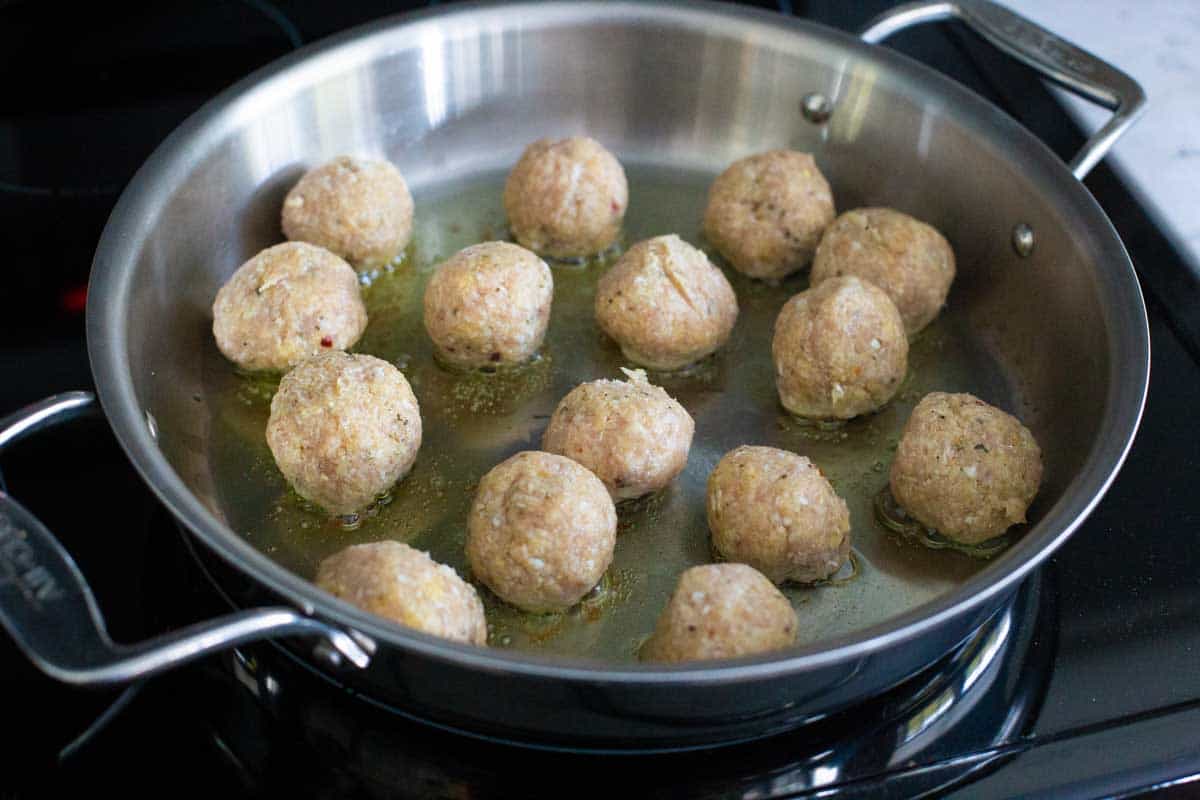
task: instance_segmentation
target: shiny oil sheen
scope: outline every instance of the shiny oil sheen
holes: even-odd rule
[[[484,589],[491,645],[613,660],[632,660],[684,568],[712,561],[705,511],[705,481],[721,455],[741,444],[767,444],[810,456],[850,505],[857,574],[851,579],[812,588],[790,585],[783,588],[800,614],[800,640],[808,644],[870,626],[942,594],[981,567],[981,562],[958,553],[926,549],[879,526],[872,509],[873,498],[885,484],[894,448],[911,408],[928,390],[967,391],[1021,414],[1002,371],[964,323],[954,304],[912,343],[909,374],[893,403],[878,413],[835,427],[816,426],[791,417],[778,402],[770,351],[774,321],[785,300],[808,285],[805,273],[772,287],[725,268],[739,298],[740,315],[730,342],[717,355],[682,373],[651,373],[651,380],[664,386],[696,419],[696,433],[686,471],[662,493],[619,506],[619,533],[614,562],[599,587],[574,609],[560,614],[527,614],[510,607]],[[420,401],[425,437],[414,471],[352,529],[297,497],[275,467],[263,437],[273,382],[235,374],[229,364],[215,363],[205,376],[210,395],[216,398],[211,425],[216,484],[233,528],[282,565],[311,579],[320,560],[348,545],[387,539],[405,541],[469,576],[464,547],[468,511],[480,476],[516,451],[537,448],[555,404],[578,383],[599,378],[622,378],[621,367],[635,367],[597,327],[593,312],[595,282],[619,253],[578,266],[552,262],[556,289],[546,343],[533,363],[493,373],[450,371],[436,362],[422,323],[422,294],[432,268],[461,247],[508,235],[501,200],[504,173],[486,173],[418,194],[414,241],[401,264],[375,276],[363,290],[371,322],[355,350],[383,358],[402,368]],[[630,203],[621,242],[623,247],[648,237],[675,232],[701,247],[700,221],[711,173],[630,165]]]

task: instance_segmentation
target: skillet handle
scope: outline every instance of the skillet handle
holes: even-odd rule
[[[203,622],[133,645],[119,645],[111,641],[91,590],[73,559],[46,527],[6,492],[0,492],[0,622],[28,658],[44,673],[71,685],[101,686],[145,678],[217,651],[255,640],[288,635],[319,637],[329,652],[360,668],[370,662],[370,642],[358,642],[352,635],[286,607],[270,607],[241,611]],[[12,443],[43,428],[98,411],[96,400],[91,392],[67,392],[36,403],[0,421],[0,453]]]
[[[1140,85],[1127,74],[1036,24],[989,0],[920,0],[898,6],[873,19],[860,33],[860,39],[875,45],[893,34],[916,25],[948,19],[958,19],[999,49],[1036,70],[1045,78],[1115,113],[1085,144],[1068,166],[1076,178],[1082,180],[1145,109],[1145,94]]]

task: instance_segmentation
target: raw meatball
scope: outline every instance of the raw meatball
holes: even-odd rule
[[[778,391],[784,408],[798,416],[817,419],[847,419],[879,409],[894,396],[907,371],[908,343],[900,313],[882,290],[853,276],[831,279],[794,296],[784,306],[776,320],[772,349]]]
[[[955,258],[949,243],[935,228],[902,213],[888,208],[864,208],[847,212],[838,217],[826,231],[817,249],[813,264],[812,281],[814,285],[834,276],[855,275],[880,287],[893,299],[904,320],[909,336],[922,329],[934,319],[944,304],[955,274]]]
[[[758,571],[744,564],[727,563],[696,566],[683,572],[672,596],[658,620],[653,634],[642,647],[640,655],[643,660],[673,662],[707,659],[731,658],[781,649],[794,644],[798,627],[797,617],[790,603],[771,582]]]
[[[284,376],[272,401],[266,439],[278,467],[300,495],[337,515],[361,511],[408,473],[414,462],[421,442],[422,428],[418,403],[404,375],[390,363],[368,355],[354,355],[337,352],[324,354],[304,362]]]
[[[323,560],[318,567],[316,582],[320,588],[365,610],[409,627],[443,638],[480,645],[486,643],[487,629],[482,603],[475,589],[461,578],[448,566],[437,563],[425,553],[400,542],[382,541],[351,546]]]
[[[497,241],[468,246],[438,266],[426,287],[424,298],[424,324],[440,358],[447,363],[466,368],[520,363],[529,359],[541,347],[548,324],[553,294],[553,279],[549,267],[538,257],[524,248],[508,243]]]
[[[284,370],[325,350],[344,350],[358,341],[367,324],[367,312],[360,295],[356,273],[344,260],[322,248],[299,242],[281,244],[265,249],[242,265],[218,292],[213,307],[213,331],[218,347],[227,358],[248,370]]]
[[[850,551],[850,523],[848,507],[810,459],[784,450],[758,446],[740,446],[723,457],[710,475],[707,487],[707,515],[714,548],[725,560],[749,564],[777,583],[788,581],[808,583],[828,578],[841,569]]]
[[[502,599],[524,610],[534,612],[558,611],[572,606],[597,584],[613,559],[617,519],[613,503],[600,479],[573,460],[551,453],[528,451],[518,453],[489,471],[481,481],[469,516],[466,552],[473,574]]]
[[[628,188],[624,170],[615,157],[599,143],[587,137],[572,137],[555,141],[544,139],[529,145],[507,178],[503,199],[511,230],[518,242],[540,254],[555,258],[573,258],[591,255],[605,250],[616,241],[628,202]]]
[[[694,421],[687,411],[662,388],[649,383],[643,370],[624,370],[629,381],[599,380],[579,385],[564,397],[557,406],[542,439],[543,450],[568,457],[586,467],[603,482],[615,502],[633,498],[664,488],[685,468],[694,430]]]
[[[716,178],[710,189],[704,217],[704,231],[709,240],[736,269],[751,277],[774,281],[802,268],[810,262],[822,233],[834,218],[835,210],[830,186],[809,154],[786,150],[777,150],[754,155],[735,162]]]
[[[625,356],[635,363],[659,370],[672,370],[686,366],[714,352],[728,340],[738,315],[737,297],[724,274],[710,262],[705,254],[672,234],[647,240],[635,245],[598,281],[595,308],[597,321],[602,330],[619,344]]]
[[[1042,474],[1041,452],[1030,431],[1012,416],[971,395],[935,392],[925,396],[915,407],[905,427],[891,468],[890,483],[893,497],[913,518],[951,539],[967,544],[977,544],[1002,534],[1009,526],[1026,521],[1025,513],[1037,493]]]
[[[407,246],[411,237],[413,222],[413,201],[405,180],[390,162],[342,156],[307,172],[285,197],[282,213],[282,228],[287,239],[309,242],[331,250],[360,268],[368,269],[385,265]]]

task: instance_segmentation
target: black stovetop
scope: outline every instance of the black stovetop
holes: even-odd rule
[[[1146,291],[1151,320],[1152,372],[1146,417],[1126,466],[1090,519],[1046,565],[1007,612],[1002,647],[988,652],[984,638],[890,695],[814,728],[755,744],[694,755],[619,758],[536,753],[462,739],[373,711],[354,698],[308,689],[313,679],[269,647],[214,659],[128,690],[89,692],[65,688],[38,675],[6,641],[0,641],[0,677],[11,720],[0,796],[41,796],[69,788],[140,793],[187,788],[226,795],[483,797],[555,791],[545,776],[564,765],[587,780],[577,794],[760,797],[818,794],[910,796],[918,792],[957,792],[966,797],[1130,795],[1148,790],[1187,793],[1183,779],[1200,775],[1200,547],[1200,494],[1193,486],[1200,458],[1193,417],[1200,404],[1200,288],[1126,185],[1102,164],[1086,182],[1122,234]],[[158,142],[192,111],[234,80],[303,43],[406,7],[382,0],[181,2],[96,4],[69,15],[53,3],[0,3],[0,61],[8,78],[0,111],[0,202],[6,283],[0,298],[5,337],[0,343],[0,416],[51,393],[91,386],[83,337],[82,302],[93,249],[119,191]],[[221,611],[174,524],[134,474],[103,422],[94,420],[14,447],[1,466],[8,490],[63,536],[93,583],[115,639],[136,640]],[[952,24],[905,33],[890,44],[976,88],[1025,123],[1062,155],[1071,155],[1083,139],[1039,81]],[[854,30],[889,2],[758,2],[761,6]],[[953,702],[985,651],[993,658],[969,701]],[[919,735],[933,742],[907,753],[896,743]]]

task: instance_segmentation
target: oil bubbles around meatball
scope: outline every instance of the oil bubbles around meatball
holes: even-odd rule
[[[278,467],[298,494],[336,515],[352,515],[368,506],[410,471],[422,440],[422,424],[417,400],[405,376],[392,364],[369,355],[329,352],[304,362],[284,376],[272,401],[265,437]]]
[[[926,395],[915,407],[903,431],[890,472],[890,492],[899,506],[922,525],[961,545],[978,546],[1003,534],[1012,526],[1026,521],[1026,513],[1038,491],[1043,471],[1041,451],[1031,432],[1018,419],[970,394],[935,392]]]

